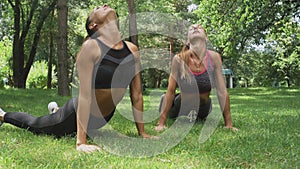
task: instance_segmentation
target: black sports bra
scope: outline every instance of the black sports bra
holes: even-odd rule
[[[210,75],[212,75],[212,71],[213,69],[209,52],[207,51],[206,63],[207,63],[206,67],[202,72],[198,72],[200,73],[190,71],[190,75],[192,79],[192,82],[189,82],[185,79],[180,79],[179,81],[179,85],[182,92],[189,93],[194,93],[198,90],[200,94],[206,93],[210,92],[212,87],[210,79]],[[180,76],[180,73],[179,74]]]
[[[135,74],[135,60],[133,55],[124,41],[122,41],[123,43],[123,48],[119,50],[114,49],[110,48],[98,39],[96,39],[101,50],[101,58],[99,62],[95,65],[94,70],[94,81],[95,89],[99,89],[122,88],[127,88],[133,78],[134,78]]]

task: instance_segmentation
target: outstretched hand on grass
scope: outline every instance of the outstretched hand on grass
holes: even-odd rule
[[[145,139],[152,139],[156,140],[160,138],[159,137],[151,135],[144,133],[143,134],[139,134]]]
[[[82,145],[77,146],[76,149],[77,151],[82,152],[91,153],[96,151],[100,151],[102,150],[101,147],[94,145],[80,144]]]
[[[160,138],[159,137],[147,134],[143,134],[142,137],[145,139],[152,139],[156,140]]]
[[[156,132],[157,131],[161,131],[165,129],[166,128],[165,125],[159,125],[155,127]]]
[[[226,126],[223,128],[228,129],[229,129],[235,132],[239,131],[238,130],[238,128],[230,126]]]

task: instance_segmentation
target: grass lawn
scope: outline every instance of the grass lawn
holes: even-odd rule
[[[79,153],[75,150],[76,138],[71,136],[58,139],[51,136],[39,135],[35,135],[25,130],[17,128],[8,124],[3,124],[0,130],[0,169],[5,168],[177,168],[272,168],[300,168],[300,117],[300,88],[247,88],[229,89],[231,100],[231,110],[234,126],[240,129],[237,133],[223,128],[224,123],[222,119],[213,134],[206,142],[200,143],[198,140],[204,122],[195,123],[185,137],[177,145],[162,153],[154,156],[135,158],[112,154],[109,150],[91,154]],[[61,105],[70,98],[58,96],[56,90],[49,90],[29,89],[25,90],[9,89],[0,89],[0,107],[6,111],[21,111],[28,112],[36,116],[44,115],[48,113],[47,106],[48,102],[55,100]],[[117,109],[118,111],[109,123],[115,130],[125,135],[137,138],[135,124],[126,118],[132,118],[131,108],[127,106],[129,102],[128,96]],[[154,131],[154,127],[157,122],[158,113],[149,110],[156,109],[160,99],[159,95],[155,94],[156,91],[148,91],[149,94],[144,96],[145,110],[145,128],[147,132],[153,135],[159,135]],[[168,119],[167,123],[171,127],[174,121]],[[104,138],[100,141],[110,142]],[[169,144],[162,141],[162,144]],[[132,144],[138,144],[133,141]]]

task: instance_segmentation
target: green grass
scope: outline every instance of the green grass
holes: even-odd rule
[[[115,155],[107,151],[90,154],[78,153],[75,149],[76,137],[65,137],[58,139],[51,136],[35,135],[25,130],[17,128],[8,124],[4,124],[0,129],[0,168],[121,168],[240,168],[300,168],[300,120],[299,116],[300,112],[300,89],[294,88],[290,89],[286,88],[252,88],[244,89],[229,89],[231,100],[231,108],[232,116],[235,127],[239,128],[239,132],[233,132],[229,130],[223,129],[224,123],[222,119],[218,127],[211,137],[206,142],[199,144],[198,139],[204,122],[197,122],[181,142],[167,151],[155,156],[149,157],[134,158]],[[6,111],[24,111],[37,116],[48,114],[47,105],[49,101],[56,100],[61,106],[69,97],[56,96],[57,90],[44,90],[32,89],[28,90],[6,89],[0,89],[0,107]],[[125,118],[132,118],[131,108],[127,106],[130,101],[127,96],[118,108],[118,112],[112,119],[109,124],[118,132],[131,137],[137,137],[136,130],[134,123]],[[147,91],[148,95],[145,95],[145,113],[147,124],[144,125],[148,133],[158,135],[153,129],[157,121],[158,113],[151,111],[156,109],[160,99],[159,94],[164,91],[154,90],[156,91]],[[119,143],[108,139],[100,138],[100,143],[112,141],[111,145]],[[167,123],[169,127],[174,121],[168,119]],[[162,139],[162,144],[167,144]]]

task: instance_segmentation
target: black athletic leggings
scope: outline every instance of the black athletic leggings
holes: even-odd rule
[[[36,134],[44,134],[53,135],[57,137],[61,137],[67,135],[75,133],[77,129],[76,111],[78,103],[78,98],[72,98],[63,106],[59,108],[59,110],[55,113],[39,117],[35,117],[27,113],[21,112],[9,112],[5,114],[4,118],[4,122],[9,123],[16,126],[21,128],[26,129]],[[90,116],[89,121],[88,129],[98,129],[105,125],[109,121],[113,115],[114,111],[107,117],[103,118],[98,118],[92,115]]]
[[[181,96],[178,92],[178,94],[176,94],[171,108],[168,114],[168,117],[171,118],[177,118],[179,115],[180,110],[181,106]],[[200,106],[197,113],[197,120],[202,120],[206,119],[206,118],[211,111],[212,107],[211,99],[209,98],[208,102],[205,104]],[[160,105],[159,108],[159,112],[161,112],[161,109],[162,103],[165,97],[165,95],[164,93],[161,97]],[[182,115],[188,115],[189,111],[187,110],[182,110],[185,111],[180,114]]]

